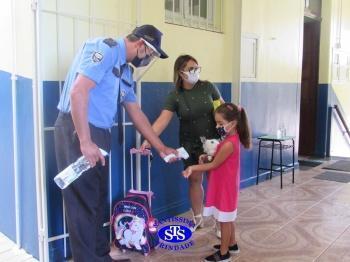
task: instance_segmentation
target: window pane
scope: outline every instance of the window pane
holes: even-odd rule
[[[222,12],[222,0],[165,0],[165,21],[169,23],[175,24],[214,31],[219,32],[222,30],[221,20]]]
[[[192,15],[193,13],[193,16],[199,16],[199,0],[192,0],[193,11]]]
[[[173,0],[165,0],[165,9],[171,11],[173,10]]]
[[[174,0],[175,2],[175,12],[180,12],[180,0]]]
[[[208,17],[207,16],[207,0],[201,0],[200,5],[200,16],[204,18]]]

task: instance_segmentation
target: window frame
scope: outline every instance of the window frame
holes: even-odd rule
[[[194,5],[194,0],[165,0],[172,3],[172,10],[166,9],[167,5],[165,1],[165,22],[184,26],[216,32],[222,32],[222,14],[223,0],[198,0],[198,14],[194,15],[193,13]],[[206,12],[205,17],[201,16],[201,2],[206,1]],[[175,2],[177,1],[179,4],[179,12],[175,11]],[[216,18],[219,22],[216,26],[215,22]],[[219,7],[220,11],[217,13]],[[221,16],[219,17],[214,17],[216,16]]]

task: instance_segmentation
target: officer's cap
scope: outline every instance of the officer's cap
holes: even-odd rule
[[[160,58],[168,58],[168,56],[161,48],[161,38],[163,34],[155,27],[152,25],[141,25],[143,26],[136,27],[132,32],[132,34],[143,39],[143,40],[147,42],[147,44],[152,46],[160,55]]]

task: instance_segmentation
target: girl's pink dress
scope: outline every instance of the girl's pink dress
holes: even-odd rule
[[[236,220],[240,178],[240,143],[238,133],[225,138],[218,146],[216,152],[218,152],[224,143],[232,143],[234,149],[232,154],[218,167],[210,171],[208,178],[207,192],[206,197],[206,203],[203,212],[204,216],[213,216],[220,222],[228,222]]]

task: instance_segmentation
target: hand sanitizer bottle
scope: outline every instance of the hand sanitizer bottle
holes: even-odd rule
[[[91,167],[89,163],[84,156],[81,156],[73,163],[67,167],[57,175],[55,176],[54,180],[57,185],[60,189],[64,189],[77,179],[87,170]],[[108,153],[102,149],[100,149],[101,152],[104,157],[108,155]]]
[[[280,130],[281,128],[281,137],[286,137],[286,129],[284,124],[282,124]]]
[[[277,140],[278,138],[279,140],[282,136],[281,131],[281,129],[279,128],[276,133]]]

